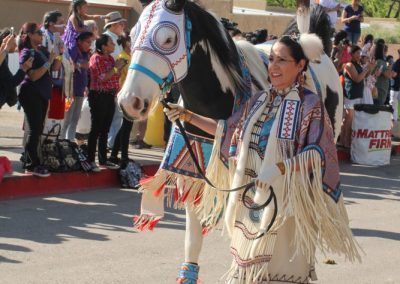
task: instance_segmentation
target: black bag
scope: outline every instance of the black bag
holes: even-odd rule
[[[142,176],[142,171],[140,165],[136,162],[132,160],[129,160],[125,169],[120,169],[119,174],[121,182],[121,187],[126,188],[130,188],[134,189],[139,187],[139,183]]]
[[[68,140],[61,140],[58,138],[60,133],[61,128],[61,124],[55,124],[46,136],[41,146],[41,164],[47,167],[49,171],[54,172],[62,172],[77,171],[81,169],[81,163],[79,155],[76,149],[78,148],[77,144]],[[49,139],[50,135],[54,134],[57,127],[58,131],[56,135],[56,140]]]

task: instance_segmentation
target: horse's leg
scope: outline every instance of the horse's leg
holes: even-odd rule
[[[185,244],[185,262],[198,263],[200,253],[202,246],[203,240],[202,231],[202,227],[199,220],[194,208],[193,205],[188,202],[185,207],[186,213],[186,221]]]
[[[181,269],[179,274],[178,283],[197,284],[198,274],[199,268],[198,263],[203,241],[202,231],[202,227],[198,217],[195,211],[193,203],[195,194],[191,191],[190,196],[193,197],[186,201],[185,205],[186,217],[185,246],[185,261],[186,262],[182,263]],[[183,185],[179,178],[177,182],[178,189],[182,192]]]

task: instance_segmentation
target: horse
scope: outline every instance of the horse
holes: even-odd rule
[[[171,83],[177,84],[180,92],[184,107],[196,113],[216,119],[225,119],[232,115],[236,107],[244,102],[251,93],[261,89],[266,91],[269,87],[266,63],[260,56],[260,51],[250,44],[242,41],[234,43],[219,21],[212,15],[193,2],[182,0],[161,0],[142,1],[146,6],[131,34],[132,42],[132,60],[125,84],[118,95],[118,102],[126,117],[147,118],[150,105],[155,98],[168,92]],[[184,206],[186,210],[185,262],[197,263],[202,243],[202,235],[204,231],[193,206],[198,200],[204,185],[196,170],[190,171],[194,164],[183,148],[180,132],[174,131],[171,135],[163,161],[159,171],[151,182],[143,185],[141,216],[135,220],[137,229],[152,229],[163,215],[164,199],[163,201],[164,186],[170,191],[168,202]],[[212,150],[213,137],[186,122],[185,127],[203,170],[207,168],[207,154]],[[181,146],[183,149],[174,150],[174,146]],[[148,202],[150,206],[143,206],[143,202]],[[325,82],[322,87],[332,85]],[[314,83],[310,82],[314,89],[317,88]],[[341,93],[337,89],[339,100]],[[175,172],[166,174],[166,170]],[[325,60],[323,65],[330,65]]]
[[[223,26],[217,18],[193,2],[181,0],[167,1],[156,0],[152,1],[141,1],[145,7],[135,27],[131,30],[132,50],[132,58],[127,78],[118,95],[118,102],[126,117],[146,118],[153,100],[161,94],[167,93],[172,83],[177,84],[185,108],[202,115],[216,119],[226,119],[232,115],[234,109],[245,102],[252,93],[269,87],[266,64],[256,48],[245,41],[235,44]],[[202,243],[202,236],[205,232],[201,225],[193,205],[201,194],[204,184],[195,168],[192,172],[193,162],[187,155],[187,149],[181,142],[181,134],[174,129],[170,139],[162,165],[152,181],[143,185],[141,216],[134,222],[139,230],[152,229],[163,215],[163,194],[166,186],[172,204],[180,208],[185,207],[186,214],[185,263],[197,263]],[[184,127],[187,132],[198,159],[205,172],[213,142],[213,137],[190,124],[186,123]],[[147,207],[142,204],[148,201],[152,204]]]

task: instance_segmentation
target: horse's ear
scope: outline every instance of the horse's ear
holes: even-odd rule
[[[144,9],[144,7],[145,7],[153,1],[151,0],[139,0],[139,1]]]
[[[168,9],[175,12],[179,12],[182,11],[186,3],[186,0],[166,0],[165,5]]]

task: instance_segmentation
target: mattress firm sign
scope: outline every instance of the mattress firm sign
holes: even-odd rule
[[[371,151],[380,151],[384,150],[391,149],[391,137],[392,133],[391,130],[376,130],[362,129],[355,130],[353,130],[352,133],[352,138],[361,139],[368,139],[369,141],[368,145],[368,150]]]

